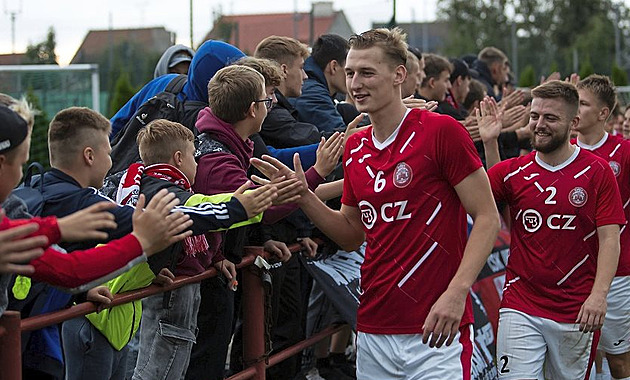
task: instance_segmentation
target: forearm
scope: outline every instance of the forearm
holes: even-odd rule
[[[617,269],[620,251],[620,245],[617,232],[616,236],[609,236],[605,238],[600,238],[599,243],[599,250],[597,262],[597,268],[593,287],[591,293],[599,293],[606,296],[610,288],[611,283],[615,275]]]
[[[319,185],[315,190],[315,194],[320,200],[325,201],[341,196],[343,189],[343,179]]]
[[[483,142],[485,152],[486,168],[489,169],[501,161],[498,143],[498,139],[491,139]]]
[[[463,257],[458,270],[449,285],[449,289],[455,289],[467,294],[472,285],[476,280],[479,273],[485,264],[489,255],[491,252],[500,228],[500,222],[497,214],[489,214],[487,215],[480,215],[476,218],[467,243],[465,249]]]
[[[313,192],[309,191],[308,194],[304,195],[300,202],[301,208],[313,223],[320,230],[346,251],[352,251],[358,248],[365,240],[365,235],[363,229],[352,223],[348,217],[339,211],[333,210],[326,206]]]

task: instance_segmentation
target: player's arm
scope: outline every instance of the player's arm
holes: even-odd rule
[[[580,324],[580,331],[587,332],[594,331],[602,327],[607,307],[607,295],[616,272],[620,253],[619,229],[619,225],[614,224],[597,227],[597,234],[599,241],[599,250],[598,254],[596,275],[591,293],[582,306],[578,315],[576,322]]]
[[[454,187],[461,202],[468,214],[473,218],[474,222],[459,268],[450,283],[447,289],[432,307],[423,327],[423,342],[439,347],[445,342],[450,345],[458,332],[460,323],[464,310],[468,292],[484,265],[491,251],[500,227],[500,221],[486,172],[483,168],[479,168]]]
[[[298,203],[304,212],[315,225],[320,230],[346,251],[352,251],[358,249],[361,244],[365,241],[365,236],[361,220],[360,212],[358,208],[342,204],[340,211],[330,209],[324,204],[315,193],[310,190],[302,195]]]

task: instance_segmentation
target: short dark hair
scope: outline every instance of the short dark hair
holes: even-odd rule
[[[453,70],[453,65],[444,57],[434,54],[426,54],[424,56],[425,66],[424,71],[426,75],[422,83],[422,87],[425,87],[431,78],[439,78],[442,72],[448,71],[449,75]]]
[[[469,91],[463,103],[464,108],[470,109],[473,104],[477,101],[481,101],[487,95],[487,91],[485,85],[481,82],[475,79],[472,79],[469,85]]]
[[[335,34],[324,34],[317,38],[313,45],[311,55],[318,66],[323,70],[330,61],[335,60],[342,65],[345,62],[349,48],[349,44],[347,40],[340,36]]]
[[[84,148],[86,144],[95,144],[94,132],[100,132],[108,135],[111,131],[110,121],[99,113],[91,109],[84,107],[71,107],[59,111],[54,117],[50,123],[48,133],[49,152],[51,165],[56,166],[61,166],[72,165],[73,154]]]
[[[577,89],[573,84],[566,82],[557,80],[553,80],[538,86],[532,90],[532,98],[553,99],[560,99],[566,102],[571,108],[572,117],[576,116],[579,105],[579,95]]]

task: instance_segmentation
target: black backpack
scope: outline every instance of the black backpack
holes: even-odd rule
[[[165,119],[180,123],[190,129],[197,136],[195,125],[197,117],[200,110],[208,105],[200,101],[181,101],[178,97],[187,81],[187,75],[180,74],[169,82],[164,91],[159,93],[142,104],[126,124],[113,139],[111,155],[112,161],[112,167],[109,172],[110,175],[125,170],[133,163],[140,161],[136,140],[138,132],[154,119]]]

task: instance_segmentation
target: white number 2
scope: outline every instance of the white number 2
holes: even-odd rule
[[[378,172],[375,179],[374,186],[374,191],[377,193],[381,192],[384,188],[386,184],[386,180],[383,178],[384,172],[382,171],[378,171]]]
[[[556,188],[552,186],[545,188],[545,191],[549,191],[550,193],[550,194],[545,201],[545,204],[556,204],[556,200],[553,199],[556,194]]]

